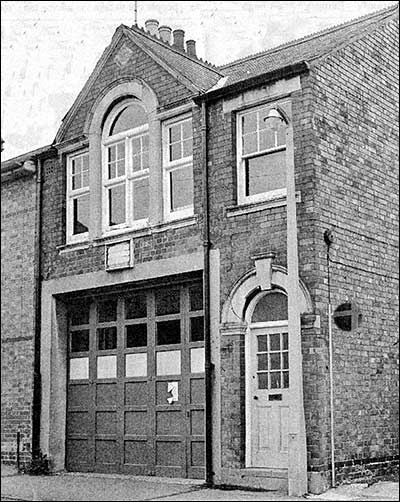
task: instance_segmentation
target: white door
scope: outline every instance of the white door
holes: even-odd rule
[[[289,409],[288,397],[289,377],[288,336],[287,322],[276,322],[274,327],[252,327],[248,336],[248,355],[247,360],[249,365],[247,373],[248,377],[247,388],[248,393],[247,400],[248,445],[247,466],[258,468],[288,468],[288,431]]]

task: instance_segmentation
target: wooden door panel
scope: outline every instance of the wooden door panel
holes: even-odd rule
[[[190,299],[189,286],[172,287],[172,301],[166,292],[157,296],[154,290],[93,300],[90,307],[85,306],[90,314],[75,315],[72,328],[73,349],[70,355],[75,380],[69,380],[67,412],[67,469],[78,471],[118,472],[141,475],[204,478],[204,344],[201,337],[202,315],[200,293],[196,290],[197,296]],[[140,295],[140,303],[134,295]],[[76,353],[77,349],[86,351]]]

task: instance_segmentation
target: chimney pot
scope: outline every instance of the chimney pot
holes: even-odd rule
[[[177,49],[183,52],[184,52],[184,34],[185,34],[184,30],[180,29],[177,29],[173,31],[173,40],[174,38],[173,46]]]
[[[153,36],[158,34],[158,28],[159,24],[158,20],[152,19],[150,19],[145,21],[145,27],[148,32]]]
[[[171,43],[171,39],[172,29],[168,26],[160,26],[158,31],[159,33],[160,39],[164,42],[169,44]]]
[[[196,57],[196,44],[195,40],[188,40],[186,43],[187,53],[189,56]]]

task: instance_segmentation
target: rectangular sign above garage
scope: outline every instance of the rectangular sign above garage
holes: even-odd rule
[[[134,248],[133,243],[131,239],[128,240],[111,244],[106,244],[105,251],[105,269],[108,271],[118,270],[128,268],[133,268],[134,262]]]

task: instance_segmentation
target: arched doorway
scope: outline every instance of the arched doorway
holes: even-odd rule
[[[248,326],[245,343],[246,357],[246,467],[263,468],[286,469],[288,465],[288,436],[289,404],[289,344],[287,296],[282,290],[274,289],[266,292],[259,293],[250,303],[246,313],[246,319]]]

